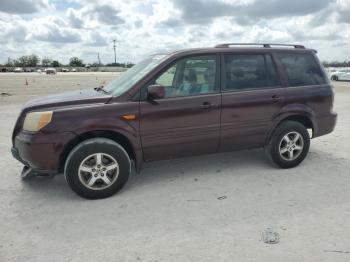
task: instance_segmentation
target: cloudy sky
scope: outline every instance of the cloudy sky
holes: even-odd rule
[[[41,57],[46,56],[66,63],[71,56],[78,56],[88,63],[97,62],[97,53],[99,52],[103,63],[113,62],[113,53],[112,40],[117,38],[117,60],[137,62],[149,54],[183,48],[210,46],[225,42],[252,42],[297,43],[317,49],[322,60],[350,60],[350,0],[89,0],[0,0],[0,63],[4,63],[8,57],[18,57],[25,54],[37,54]]]

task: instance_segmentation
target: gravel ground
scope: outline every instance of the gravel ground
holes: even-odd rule
[[[116,76],[111,74],[75,74],[51,76],[36,75],[32,81],[33,74],[26,76],[30,86],[23,85],[25,75],[0,75],[0,92],[8,92],[13,95],[0,97],[0,184],[0,261],[60,261],[241,261],[333,261],[350,261],[350,145],[348,137],[350,126],[350,83],[335,83],[336,96],[335,109],[339,115],[337,127],[332,134],[312,140],[310,152],[306,160],[297,168],[286,170],[277,169],[267,161],[261,149],[157,162],[145,165],[141,174],[133,174],[127,185],[120,193],[108,199],[91,201],[84,200],[73,193],[66,184],[63,175],[52,178],[37,178],[23,183],[19,177],[21,166],[10,154],[12,128],[23,102],[34,96],[85,86],[95,86]],[[279,235],[279,243],[271,245],[262,241],[262,235],[268,228]]]

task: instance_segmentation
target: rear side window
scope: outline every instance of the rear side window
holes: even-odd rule
[[[261,88],[277,86],[279,85],[279,82],[274,64],[273,63],[270,55],[258,54],[244,55],[246,54],[235,54],[231,55],[225,55],[225,68],[226,70],[225,74],[226,82],[223,90],[240,90]]]
[[[316,85],[325,84],[326,80],[325,76],[322,71],[314,56],[310,54],[279,54],[279,58],[285,69],[288,80],[290,86],[297,86]]]

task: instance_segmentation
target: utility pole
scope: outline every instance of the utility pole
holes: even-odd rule
[[[97,54],[98,60],[99,67],[101,64],[101,62],[99,53]]]
[[[116,44],[117,40],[114,39],[113,41],[112,39],[114,52],[114,56],[115,66],[117,62],[116,61]]]

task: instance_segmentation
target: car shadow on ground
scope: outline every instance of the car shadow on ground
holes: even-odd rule
[[[254,173],[253,168],[257,169],[261,168],[266,169],[277,169],[268,160],[262,149],[256,149],[252,150],[247,150],[209,155],[205,155],[193,157],[159,161],[145,164],[140,174],[136,173],[134,168],[127,184],[119,194],[146,185],[150,185],[155,182],[167,184],[170,181],[184,177],[192,179],[196,179],[201,176],[216,174],[216,175],[225,174],[235,175],[235,170],[239,169],[248,173]],[[25,191],[30,191],[31,194],[41,194],[46,198],[50,197],[68,199],[72,200],[79,199],[69,188],[63,175],[59,174],[53,178],[49,177],[36,177],[22,181]]]
[[[122,195],[133,190],[138,190],[144,186],[151,186],[155,183],[159,186],[166,186],[168,183],[176,180],[187,179],[195,181],[204,177],[213,175],[220,176],[229,176],[254,175],[259,171],[270,172],[274,172],[280,169],[266,158],[262,149],[254,149],[248,150],[184,158],[160,161],[144,164],[142,171],[139,174],[133,169],[130,179],[126,185],[117,195]],[[50,198],[55,199],[59,198],[79,201],[83,199],[72,192],[66,183],[64,176],[60,174],[53,178],[45,177],[36,177],[23,181],[24,190],[31,194],[40,195],[48,200]],[[340,166],[342,161],[335,156],[319,150],[312,150],[305,161],[315,161],[319,162],[323,159],[326,161],[338,161]],[[302,165],[309,163],[305,162]]]
[[[154,182],[160,183],[163,181],[167,183],[176,179],[181,179],[181,176],[195,180],[202,176],[211,175],[235,175],[235,170],[239,170],[248,173],[255,173],[251,168],[260,169],[273,169],[277,168],[273,164],[269,162],[262,149],[254,149],[252,150],[248,150],[225,153],[198,156],[186,158],[182,158],[170,160],[166,160],[149,163],[144,164],[143,168],[140,174],[134,174],[126,188],[127,189],[153,183]]]

